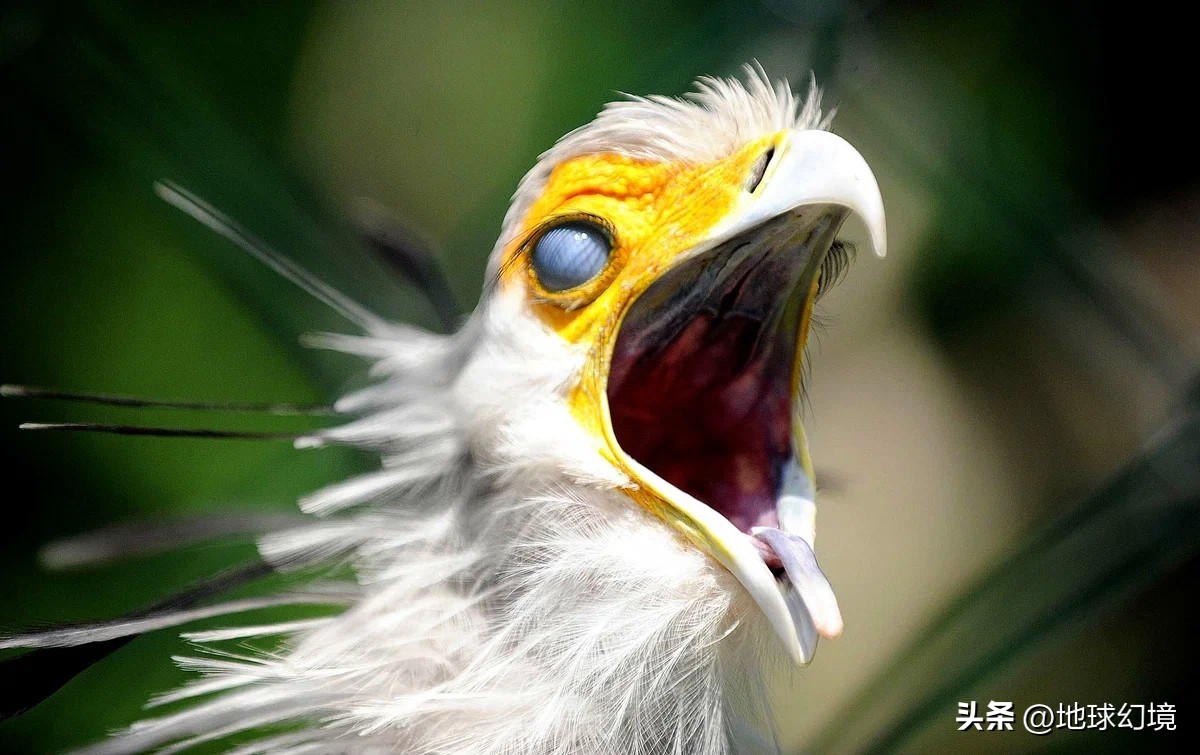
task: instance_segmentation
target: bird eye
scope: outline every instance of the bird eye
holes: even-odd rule
[[[611,237],[605,229],[592,222],[580,220],[573,220],[553,227],[541,234],[533,246],[531,257],[532,266],[541,285],[549,292],[560,292],[582,285],[600,274],[606,266],[612,247]]]

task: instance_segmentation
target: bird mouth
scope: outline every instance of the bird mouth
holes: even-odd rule
[[[816,569],[811,549],[812,475],[799,416],[802,358],[821,272],[848,210],[835,205],[808,205],[782,214],[673,266],[632,302],[621,322],[611,357],[606,388],[611,432],[621,451],[637,463],[638,481],[711,509],[750,542],[787,597],[800,595],[804,575]],[[806,610],[809,631],[832,637],[840,632],[841,620],[833,601],[833,615]],[[706,549],[714,550],[707,537],[699,537]],[[822,591],[833,597],[821,574]]]
[[[620,328],[611,361],[607,389],[612,429],[623,450],[659,476],[710,506],[747,535],[756,527],[780,527],[776,505],[787,466],[797,455],[793,442],[793,409],[798,396],[800,363],[815,280],[844,215],[826,210],[816,221],[803,223],[798,212],[779,218],[693,258],[660,278],[630,306]]]

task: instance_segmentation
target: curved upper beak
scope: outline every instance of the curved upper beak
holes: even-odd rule
[[[737,207],[713,229],[705,240],[674,265],[675,270],[691,265],[684,284],[673,289],[691,291],[702,285],[720,287],[718,268],[733,269],[738,255],[759,254],[762,259],[789,254],[797,262],[771,281],[785,279],[796,293],[788,306],[802,314],[786,319],[792,330],[781,337],[792,339],[788,358],[796,360],[792,392],[792,450],[775,493],[778,528],[766,533],[740,528],[719,512],[715,503],[700,501],[616,447],[628,469],[656,498],[655,512],[727,568],[753,598],[792,658],[800,664],[812,660],[818,636],[834,637],[841,633],[842,623],[836,600],[814,557],[815,482],[799,415],[799,366],[822,263],[836,239],[885,255],[886,233],[882,199],[875,178],[861,155],[842,138],[824,131],[792,131],[777,140],[773,157],[756,189],[743,195]],[[691,306],[684,296],[651,296],[644,319],[672,307]],[[673,311],[666,318],[683,321],[696,312]],[[778,557],[769,566],[763,550]],[[725,255],[719,265],[712,264],[713,254]]]
[[[739,235],[777,217],[806,206],[827,205],[844,208],[850,214],[838,238],[859,248],[870,248],[879,258],[886,255],[886,224],[882,197],[874,175],[861,154],[843,138],[827,131],[805,130],[789,132],[776,143],[775,154],[760,183],[760,188],[745,200],[742,205],[711,230],[710,244],[716,244]]]

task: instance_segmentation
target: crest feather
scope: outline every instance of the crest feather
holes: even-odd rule
[[[553,169],[567,160],[594,154],[615,153],[643,160],[694,163],[713,162],[725,158],[752,140],[786,129],[807,130],[829,128],[834,113],[823,114],[821,106],[822,92],[811,77],[805,98],[797,98],[786,78],[773,82],[758,63],[744,65],[744,78],[699,77],[692,92],[679,97],[661,95],[633,96],[606,104],[594,120],[569,132],[539,157],[538,163],[521,179],[513,198],[496,251],[505,248],[517,232],[531,204],[541,194]]]

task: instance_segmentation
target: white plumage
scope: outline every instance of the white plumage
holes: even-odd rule
[[[221,650],[175,660],[204,678],[155,702],[192,701],[183,712],[144,721],[94,748],[95,753],[137,752],[172,743],[175,749],[280,722],[303,721],[303,730],[270,737],[237,752],[602,753],[728,753],[730,726],[758,732],[766,721],[761,669],[786,667],[734,577],[613,489],[630,481],[600,458],[595,445],[566,412],[560,394],[580,362],[513,302],[494,297],[457,336],[442,338],[401,328],[390,338],[331,337],[323,345],[374,357],[377,386],[342,400],[364,417],[307,442],[363,445],[381,451],[384,469],[320,491],[301,503],[316,522],[265,536],[259,545],[264,558],[284,570],[348,560],[357,575],[356,595],[345,611],[331,618],[229,631],[232,638],[284,636],[278,652],[242,658],[220,632],[194,636]]]
[[[302,440],[298,445],[347,444],[378,452],[381,469],[315,492],[299,502],[312,521],[268,534],[259,541],[263,558],[282,571],[349,564],[354,582],[314,585],[293,598],[347,603],[335,616],[190,634],[198,650],[175,662],[200,674],[196,681],[153,702],[181,706],[150,717],[92,748],[95,753],[172,752],[241,732],[263,732],[235,752],[326,753],[685,753],[699,755],[776,749],[764,686],[792,665],[779,649],[761,613],[730,572],[620,492],[635,482],[602,456],[597,440],[569,412],[564,393],[578,378],[585,356],[530,314],[526,300],[489,285],[478,309],[456,335],[440,336],[407,327],[369,323],[368,334],[312,337],[312,345],[357,355],[371,362],[372,386],[340,399],[336,408],[356,416],[348,423]],[[556,164],[579,155],[611,151],[654,160],[712,161],[754,139],[783,129],[824,128],[815,85],[802,107],[785,85],[773,86],[758,69],[748,69],[747,81],[704,79],[691,99],[639,98],[608,105],[595,121],[563,137],[522,180],[505,222],[490,271]],[[249,638],[279,639],[275,652],[253,654],[237,644]],[[37,646],[37,634],[6,641],[9,646]]]

